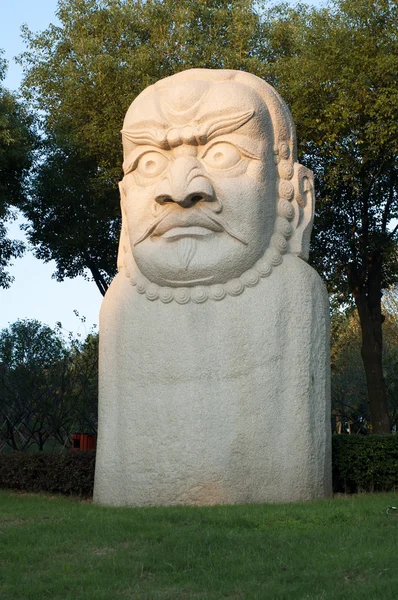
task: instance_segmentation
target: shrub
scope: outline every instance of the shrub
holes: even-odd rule
[[[35,492],[41,491],[86,497],[91,497],[93,492],[95,460],[95,451],[67,452],[54,454],[13,452],[0,455],[0,487]],[[333,449],[333,492],[354,493],[358,492],[395,491],[398,487],[398,435],[336,435],[332,437]]]
[[[53,493],[86,497],[92,497],[94,481],[95,451],[90,452],[66,452],[51,454],[41,452],[33,453],[14,452],[0,455],[0,487],[35,492],[43,491]]]
[[[365,491],[369,492],[380,491],[395,491],[398,487],[398,435],[334,435],[332,439],[333,459],[333,488],[334,492],[352,493]]]

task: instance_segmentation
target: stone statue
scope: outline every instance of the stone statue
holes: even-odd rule
[[[297,162],[294,125],[288,108],[274,89],[256,76],[240,71],[193,69],[169,77],[144,90],[129,107],[123,124],[124,178],[120,184],[122,223],[118,261],[119,272],[105,296],[100,317],[100,392],[99,433],[94,498],[97,503],[113,505],[153,505],[282,502],[324,497],[331,492],[328,299],[323,283],[307,262],[314,207],[313,173]]]

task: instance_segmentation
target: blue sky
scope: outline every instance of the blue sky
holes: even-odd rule
[[[0,290],[0,330],[20,318],[35,318],[53,327],[57,321],[61,322],[66,331],[71,331],[85,335],[93,324],[97,325],[99,310],[102,298],[94,282],[87,282],[81,277],[59,283],[50,277],[56,268],[54,263],[45,264],[35,259],[31,253],[27,253],[22,259],[17,259],[10,271],[16,279],[9,290]],[[54,0],[0,0],[0,47],[6,51],[4,56],[9,62],[7,77],[3,85],[12,90],[16,90],[19,86],[22,76],[22,69],[13,58],[25,49],[20,36],[21,25],[26,22],[29,29],[36,32],[46,29],[50,23],[57,23],[55,14],[58,2]],[[9,227],[10,237],[23,239],[23,235],[19,229],[19,225],[22,221],[18,220]],[[74,310],[86,318],[86,324],[82,325],[75,315]],[[318,6],[325,2],[306,2]]]

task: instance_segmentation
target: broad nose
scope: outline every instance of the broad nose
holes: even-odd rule
[[[201,201],[214,201],[216,197],[214,189],[211,183],[207,178],[203,176],[200,163],[194,157],[178,157],[173,161],[166,178],[160,182],[156,190],[155,201],[162,205],[166,203],[174,202],[184,208],[189,208]]]

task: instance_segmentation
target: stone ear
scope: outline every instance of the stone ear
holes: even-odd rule
[[[118,252],[117,261],[117,267],[119,272],[127,266],[126,262],[127,254],[130,250],[130,245],[128,233],[128,227],[126,214],[124,208],[124,204],[126,198],[122,179],[119,183],[120,197],[120,202],[122,218],[122,223],[121,232],[119,240]]]
[[[289,252],[298,256],[307,262],[309,255],[310,237],[313,223],[315,204],[315,198],[313,172],[302,165],[295,163],[293,180],[294,188],[294,199],[292,202],[294,209],[295,215],[291,223],[293,229],[293,233],[289,241]]]

